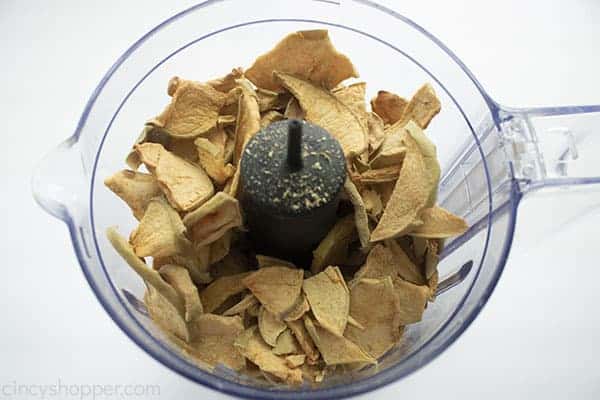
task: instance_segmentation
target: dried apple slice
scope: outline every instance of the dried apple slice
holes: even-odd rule
[[[441,110],[441,104],[435,93],[434,88],[429,84],[427,83],[418,89],[404,109],[402,117],[393,125],[403,126],[410,120],[414,121],[417,125],[423,129],[426,129],[430,122]]]
[[[253,65],[246,71],[246,75],[256,86],[275,91],[282,91],[282,87],[277,80],[273,79],[273,71],[277,70],[292,74],[328,89],[334,88],[340,82],[351,77],[359,77],[351,62],[347,57],[336,50],[330,40],[327,30],[310,30],[296,32],[288,35],[282,40],[269,52],[257,58]],[[295,55],[290,58],[290,54]]]
[[[264,307],[272,313],[279,317],[283,316],[287,312],[292,309],[301,291],[303,278],[303,270],[284,267],[264,267],[252,273],[243,279],[243,283],[259,300]]]
[[[463,234],[468,228],[467,223],[461,218],[440,207],[437,206],[425,209],[420,213],[419,218],[422,220],[423,224],[415,228],[410,234],[412,236],[426,238],[435,238],[439,239],[446,238]]]
[[[354,220],[354,215],[350,215],[338,220],[334,226],[313,252],[313,260],[311,266],[312,273],[317,273],[327,266],[338,264],[346,258],[349,244],[356,238],[356,226]]]
[[[135,147],[140,150],[142,155],[142,160],[151,171],[157,179],[159,185],[167,197],[170,203],[179,211],[189,211],[199,206],[205,202],[213,195],[214,191],[213,185],[210,179],[203,169],[197,165],[189,162],[173,154],[166,150],[160,144],[146,143]],[[146,149],[151,150],[146,153]]]
[[[281,320],[274,314],[269,311],[263,306],[260,309],[258,316],[258,325],[259,331],[264,341],[271,346],[275,347],[278,337],[287,327],[286,323]]]
[[[232,296],[242,292],[246,289],[243,283],[243,279],[249,275],[246,273],[234,274],[236,275],[223,276],[214,280],[213,282],[200,292],[200,298],[206,313],[211,313],[224,303],[228,299]]]
[[[351,325],[347,327],[344,336],[356,344],[373,358],[379,358],[395,345],[400,339],[400,323],[399,314],[400,304],[391,277],[379,280],[363,279],[356,283],[350,291],[350,312],[357,321],[365,329],[360,329]]]
[[[343,335],[348,319],[350,300],[350,294],[343,277],[338,267],[327,267],[324,271],[309,278],[304,280],[302,287],[312,311],[319,324],[325,329],[336,335]]]
[[[300,346],[298,342],[294,337],[291,330],[288,328],[281,333],[278,337],[275,345],[272,350],[274,354],[278,355],[297,354],[302,352],[302,348]]]
[[[158,272],[147,265],[134,253],[133,249],[126,239],[120,235],[114,227],[109,227],[106,232],[108,240],[119,254],[140,277],[150,286],[156,289],[178,312],[182,316],[185,314],[184,309],[184,301],[174,288],[163,279]]]
[[[260,335],[256,326],[245,330],[235,341],[235,346],[242,355],[255,364],[263,371],[280,379],[287,384],[296,385],[301,384],[303,380],[301,371],[297,369],[292,369],[287,366],[285,359],[272,353],[271,348],[268,344],[264,342]]]
[[[232,228],[242,226],[242,219],[239,204],[236,199],[223,192],[219,192],[200,207],[186,215],[183,220],[183,224],[187,227],[192,241],[198,246],[202,246],[210,244],[221,238],[224,234]]]
[[[235,134],[235,146],[233,156],[233,163],[237,166],[241,158],[242,153],[247,143],[260,129],[260,119],[261,119],[257,96],[253,90],[243,87],[241,94],[239,98],[236,129]]]
[[[182,138],[193,138],[207,133],[216,126],[217,121],[220,110],[225,103],[226,98],[226,94],[215,89],[209,85],[187,80],[179,80],[177,84],[171,89],[173,92],[171,102],[160,115],[149,121],[149,124],[159,127],[168,133],[173,137]]]
[[[306,115],[306,120],[315,123],[326,130],[339,141],[346,157],[350,158],[361,154],[366,150],[365,129],[358,118],[349,107],[339,100],[331,93],[309,82],[282,72],[274,72],[274,76],[281,82],[283,86],[291,92],[300,104]]]
[[[192,320],[199,315],[203,313],[203,307],[197,289],[192,280],[187,269],[176,265],[169,264],[161,267],[159,271],[161,277],[175,289],[184,300],[185,316],[185,321],[188,322]]]
[[[231,316],[244,313],[243,312],[256,305],[259,305],[259,303],[255,296],[251,294],[247,295],[238,303],[222,313],[223,316]]]
[[[236,67],[238,68],[233,68],[231,72],[224,76],[219,78],[211,79],[205,83],[209,85],[220,92],[227,93],[236,87],[236,80],[242,78],[244,73],[242,67]]]
[[[235,166],[225,162],[224,151],[224,145],[221,147],[206,138],[197,138],[194,142],[197,151],[199,163],[210,177],[219,185],[224,185],[228,179],[232,177],[235,172]]]
[[[126,202],[131,209],[136,219],[141,220],[147,207],[151,199],[161,194],[161,190],[156,180],[152,175],[135,171],[123,170],[105,179],[104,184],[119,197]]]
[[[354,208],[354,219],[359,240],[363,251],[368,252],[371,246],[370,240],[370,231],[368,217],[365,205],[361,196],[353,182],[348,177],[344,184],[344,189]]]
[[[375,242],[400,236],[413,229],[417,225],[418,215],[425,208],[431,192],[426,169],[423,157],[416,143],[410,135],[406,135],[405,140],[407,151],[400,174],[393,191],[379,222],[371,235],[371,241]]]
[[[401,119],[408,103],[407,100],[393,93],[382,90],[381,89],[371,101],[372,110],[383,120],[385,124],[392,124]]]
[[[164,296],[158,289],[151,285],[148,285],[144,298],[144,302],[151,318],[159,327],[165,331],[186,342],[190,340],[190,333],[183,314],[178,310],[177,306]]]
[[[292,321],[288,321],[287,324],[291,331],[293,335],[302,349],[303,353],[308,357],[309,363],[315,363],[319,359],[320,355],[316,348],[312,338],[306,329],[303,319],[300,319]]]
[[[204,314],[197,317],[189,326],[191,341],[189,346],[193,348],[193,355],[212,366],[222,364],[236,371],[244,369],[246,364],[243,356],[234,345],[235,341],[240,334],[243,334],[244,329],[241,318],[237,316],[232,317],[228,317],[210,314]]]
[[[146,211],[138,226],[130,235],[130,241],[135,253],[139,257],[151,256],[156,258],[172,256],[179,253],[185,253],[191,248],[191,244],[184,235],[186,229],[182,222],[178,213],[161,197],[157,197],[150,201]]]
[[[305,327],[318,349],[327,365],[333,365],[353,363],[368,363],[375,364],[376,360],[365,352],[356,344],[342,336],[335,335],[317,324],[306,314],[304,320]]]

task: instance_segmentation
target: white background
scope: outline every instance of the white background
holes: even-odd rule
[[[38,209],[30,194],[30,174],[37,160],[72,132],[88,97],[104,72],[131,43],[168,16],[191,5],[193,1],[44,1],[0,0],[0,152],[0,208],[5,216],[0,224],[0,383],[53,384],[59,379],[69,384],[98,384],[160,383],[162,398],[218,399],[226,397],[203,388],[171,372],[143,352],[122,333],[102,309],[84,279],[72,251],[65,226]],[[562,226],[561,232],[533,238],[526,234],[539,218],[551,219],[545,200],[530,198],[522,204],[514,246],[504,274],[490,302],[465,334],[439,358],[405,379],[369,395],[372,399],[413,399],[446,398],[475,399],[534,398],[600,398],[600,291],[600,267],[597,256],[600,211],[593,211],[576,224]],[[418,22],[452,48],[500,103],[518,106],[600,103],[600,2],[596,0],[534,1],[380,1]]]

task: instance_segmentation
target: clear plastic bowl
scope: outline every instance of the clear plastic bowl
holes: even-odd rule
[[[254,14],[243,14],[238,6],[243,0],[204,1],[166,20],[131,46],[107,72],[92,95],[74,133],[42,162],[32,179],[35,198],[44,209],[67,223],[78,260],[95,294],[111,317],[132,340],[164,365],[194,381],[223,392],[249,398],[280,399],[333,399],[364,393],[404,377],[432,360],[454,342],[475,318],[491,294],[502,271],[512,240],[518,202],[526,191],[560,185],[571,187],[600,182],[588,172],[600,170],[596,156],[580,146],[578,158],[574,156],[571,138],[598,121],[600,106],[517,110],[503,108],[492,101],[465,66],[441,42],[413,22],[395,12],[365,0],[297,0],[293,2],[254,0]],[[378,366],[330,380],[315,388],[268,387],[219,367],[212,374],[196,367],[167,342],[148,317],[141,301],[144,289],[142,282],[121,260],[105,238],[106,227],[118,224],[121,232],[129,232],[136,224],[127,207],[101,184],[106,176],[124,167],[124,156],[139,133],[141,124],[166,105],[166,84],[172,75],[201,80],[219,76],[236,66],[249,66],[255,57],[271,48],[282,37],[291,31],[327,28],[337,48],[349,56],[368,85],[369,97],[381,89],[409,96],[422,82],[432,83],[444,106],[426,132],[436,144],[443,172],[439,193],[440,204],[467,219],[472,228],[463,236],[448,243],[439,266],[441,281],[439,298],[428,306],[422,321],[407,328],[402,344],[384,356]],[[598,135],[586,138],[586,143],[598,145]],[[559,117],[560,129],[545,129],[556,125]]]

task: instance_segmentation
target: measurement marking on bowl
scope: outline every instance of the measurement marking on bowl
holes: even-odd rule
[[[468,275],[471,270],[473,265],[473,261],[471,260],[464,264],[455,272],[451,274],[440,282],[437,288],[435,295],[438,296],[461,283]]]

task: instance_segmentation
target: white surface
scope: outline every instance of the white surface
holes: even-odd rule
[[[4,0],[0,2],[0,87],[3,97],[0,109],[3,143],[0,150],[1,208],[5,214],[0,244],[3,263],[0,267],[0,355],[0,388],[8,384],[82,384],[161,384],[161,395],[147,398],[184,398],[214,399],[226,397],[203,388],[171,372],[143,352],[121,332],[99,305],[80,271],[63,224],[43,213],[31,199],[29,183],[31,170],[42,155],[71,133],[87,98],[102,75],[127,46],[163,19],[193,3],[189,1],[118,1],[84,2],[74,1],[34,2]],[[599,344],[600,330],[597,247],[599,210],[544,241],[527,237],[527,227],[536,223],[536,218],[549,218],[545,201],[532,199],[523,203],[514,247],[505,272],[490,302],[466,333],[440,357],[406,379],[369,395],[373,399],[403,399],[448,398],[475,399],[533,398],[558,399],[569,397],[594,399],[600,396]],[[463,59],[493,96],[502,103],[518,106],[600,103],[599,77],[600,3],[592,0],[485,2],[464,0],[449,2],[418,1],[408,2],[380,1],[417,21],[440,38]]]

